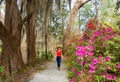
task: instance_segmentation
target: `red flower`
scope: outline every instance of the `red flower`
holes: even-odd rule
[[[98,21],[94,20],[89,20],[89,21],[86,26],[90,29],[95,30],[96,30],[96,26],[98,25]]]

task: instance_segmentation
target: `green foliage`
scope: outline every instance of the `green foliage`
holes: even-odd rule
[[[120,48],[120,36],[116,36],[118,37],[114,37],[113,39],[103,43],[106,44],[105,50],[107,51],[104,53],[109,54],[110,54],[113,60],[112,61],[116,62],[120,62],[120,50],[119,52]]]
[[[116,82],[120,82],[120,78],[118,78]]]
[[[81,22],[79,23],[83,24],[87,22],[85,21],[87,21],[92,18],[93,18],[95,14],[93,8],[95,6],[90,3],[87,3],[89,4],[85,4],[81,9],[80,7],[80,18]]]
[[[36,53],[37,55],[36,56],[38,60],[40,60],[42,55],[43,54],[39,51],[41,50],[37,50]]]
[[[69,75],[68,76],[69,80],[71,80],[72,76],[76,76],[77,77],[74,72],[70,71],[73,67],[77,67],[78,70],[79,68],[78,62],[77,64],[75,61],[73,60],[75,60],[77,56],[74,56],[74,54],[75,50],[76,50],[74,45],[70,47],[69,48],[65,54],[69,54],[67,56],[71,58],[67,60],[67,67],[69,71]]]
[[[99,82],[103,82],[105,78],[106,77],[96,75],[95,78],[96,81]]]
[[[0,53],[1,55],[2,48],[1,46],[0,49]]]
[[[50,51],[48,51],[48,60],[52,60],[53,58],[54,57],[52,52]]]
[[[75,50],[76,50],[74,44],[73,46],[69,47],[65,53],[66,54],[68,55],[66,56],[72,56],[74,54]]]
[[[2,73],[4,70],[3,66],[0,66],[0,82],[3,82],[3,79],[1,75],[2,75]]]
[[[118,10],[119,10],[120,5],[120,1],[118,0],[117,0],[115,9]]]
[[[46,59],[46,52],[44,51],[37,50],[37,58],[39,62],[45,61]],[[53,55],[52,51],[48,51],[47,53],[48,59],[46,60],[52,60],[53,59]]]
[[[3,66],[0,66],[0,73],[2,73],[4,69]]]

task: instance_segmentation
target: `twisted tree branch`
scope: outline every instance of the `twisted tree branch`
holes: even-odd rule
[[[84,5],[90,1],[92,0],[84,0],[84,2],[81,0],[77,0],[74,5],[73,9],[71,10],[71,14],[68,21],[67,25],[67,29],[68,33],[70,33],[73,26],[73,24],[75,20],[75,18],[80,8]]]

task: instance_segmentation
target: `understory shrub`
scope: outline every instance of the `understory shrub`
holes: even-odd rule
[[[82,41],[84,41],[83,45],[80,45],[76,46],[76,49],[74,57],[72,57],[71,62],[72,63],[71,66],[72,67],[70,72],[69,76],[71,80],[71,82],[83,82],[82,80],[83,78],[85,82],[120,82],[120,49],[120,39],[119,32],[115,31],[111,28],[100,28],[91,35],[93,36],[89,36],[89,39],[85,40],[84,39],[84,38],[79,40]]]
[[[40,62],[44,61],[45,60],[46,60],[46,55],[45,51],[43,51],[37,50],[37,58],[39,61]],[[48,59],[47,60],[52,60],[54,55],[53,55],[52,51],[48,51],[47,53]]]

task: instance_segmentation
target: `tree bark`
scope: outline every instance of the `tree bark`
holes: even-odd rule
[[[97,0],[95,0],[95,4],[94,2],[96,14],[94,19],[98,20],[97,19],[98,15],[98,11]]]
[[[3,38],[2,36],[6,33],[5,30],[5,29],[1,21],[0,22],[0,39],[4,39]]]
[[[73,26],[73,24],[75,20],[75,18],[80,8],[85,4],[91,0],[84,0],[84,2],[81,0],[77,0],[74,5],[73,9],[71,10],[71,14],[68,21],[67,26],[67,30],[65,31],[68,31],[70,33]]]
[[[4,39],[5,40],[2,40],[3,45],[2,49],[1,58],[1,65],[5,67],[4,71],[7,72],[4,74],[9,73],[11,75],[16,72],[21,68],[25,65],[24,64],[22,60],[21,50],[20,47],[21,43],[19,39],[15,39],[17,38],[14,36],[8,35],[8,33],[6,37],[4,36],[3,35]]]
[[[62,18],[62,36],[64,36],[64,18]],[[66,0],[63,0],[63,2],[61,6],[62,15],[63,13],[64,15],[64,3],[65,5],[64,1]],[[63,43],[62,44],[62,54],[64,54],[64,50],[63,52],[64,48],[65,48]],[[69,7],[71,11],[71,0],[69,0]],[[61,41],[63,42],[63,40]]]
[[[0,24],[0,38],[3,44],[2,48],[1,59],[1,64],[4,68],[4,75],[6,76],[13,75],[15,73],[24,66],[23,59],[22,61],[22,56],[20,47],[21,41],[21,32],[22,26],[20,25],[22,18],[21,20],[21,16],[18,9],[17,2],[16,0],[6,0],[6,5],[5,18],[5,22],[4,27],[1,22]]]
[[[27,7],[27,11],[28,15],[30,15],[29,19],[28,17],[28,21],[27,34],[27,50],[28,62],[27,62],[29,65],[34,64],[35,60],[36,62],[36,55],[35,42],[35,1],[33,0],[27,0],[27,5],[28,3]]]
[[[48,52],[47,54],[48,50],[48,41],[47,43],[48,39],[48,33],[47,35],[48,30],[48,26],[47,28],[48,24],[48,17],[49,5],[49,1],[47,0],[46,8],[45,13],[44,23],[45,29],[45,52],[46,56],[45,54],[47,60],[48,58]]]

